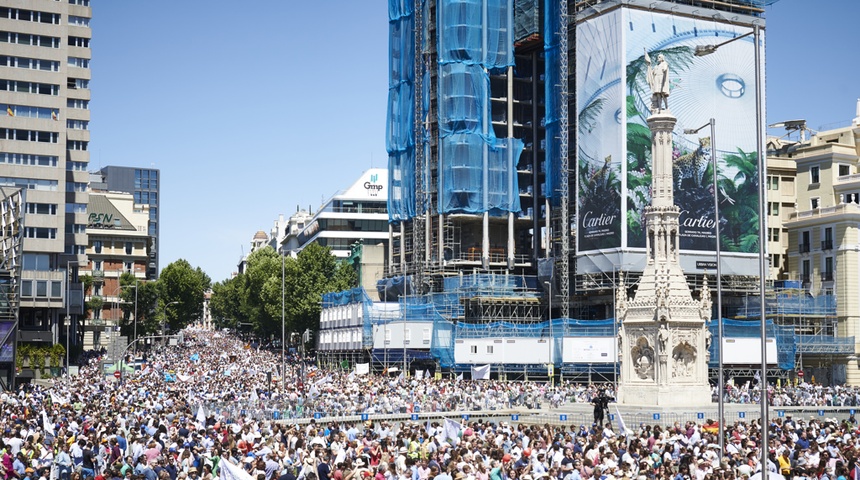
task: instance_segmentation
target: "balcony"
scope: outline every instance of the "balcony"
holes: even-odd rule
[[[811,249],[811,245],[808,243],[802,243],[800,244],[799,245],[799,253],[809,253]]]
[[[834,280],[833,272],[822,272],[821,274],[821,278],[822,282],[829,282]]]
[[[833,248],[833,243],[832,239],[828,240],[825,240],[821,241],[821,249],[824,250],[832,250]]]

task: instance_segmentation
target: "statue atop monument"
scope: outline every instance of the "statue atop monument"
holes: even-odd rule
[[[658,54],[657,59],[657,64],[652,67],[652,61],[646,49],[645,51],[644,58],[647,70],[646,74],[648,83],[652,93],[651,113],[658,113],[663,109],[668,110],[668,98],[670,93],[669,78],[669,67],[663,54]]]

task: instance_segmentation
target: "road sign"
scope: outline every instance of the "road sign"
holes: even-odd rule
[[[855,414],[855,410],[854,409],[850,409],[849,412],[850,415],[854,415]]]
[[[411,420],[414,421],[418,421],[419,419],[419,415],[414,413],[411,416]]]
[[[361,414],[360,417],[361,421],[367,421],[369,419],[369,415],[367,414]]]
[[[462,419],[468,421],[470,417],[468,414],[463,414],[462,417]]]
[[[122,375],[121,371],[118,370],[114,372],[114,374],[115,378],[120,379]]]
[[[515,414],[511,415],[511,420],[513,421],[517,421],[519,420],[519,416],[518,414]]]
[[[560,414],[559,416],[559,420],[562,421],[562,422],[567,421],[568,416],[565,414]]]
[[[697,415],[697,419],[704,419],[704,413],[700,412],[698,412]]]
[[[615,414],[609,414],[609,419],[610,421],[614,421],[615,419]]]
[[[739,419],[740,418],[745,418],[745,412],[738,412]]]
[[[660,420],[661,416],[661,414],[659,413],[654,413],[653,416],[653,420]]]
[[[314,415],[314,419],[321,419],[321,413],[319,412],[315,412]]]
[[[784,417],[785,415],[785,411],[783,410],[778,410],[777,413],[778,417]]]
[[[823,410],[818,410],[818,415],[823,417],[824,415],[825,417],[825,411]]]

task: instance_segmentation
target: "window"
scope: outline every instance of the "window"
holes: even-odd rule
[[[477,345],[471,345],[470,348],[470,353],[473,354],[477,354],[478,352],[477,353],[478,348]]]
[[[838,165],[838,175],[841,176],[845,176],[850,175],[850,166],[848,165],[840,165],[842,164]]]
[[[71,161],[66,161],[66,171],[87,171],[88,164],[87,162]]]
[[[810,231],[802,231],[801,234],[801,242],[799,246],[799,253],[806,253],[810,252],[811,247],[810,236]]]
[[[69,67],[70,66],[81,68],[89,68],[89,64],[90,60],[86,58],[76,57],[68,57],[67,63]]]
[[[47,281],[36,281],[36,297],[47,297]]]
[[[60,24],[60,14],[27,10],[23,9],[6,7],[0,7],[0,18],[5,18],[24,21],[28,21],[40,23]]]
[[[0,163],[19,165],[31,166],[58,167],[58,157],[54,156],[35,155],[4,152],[0,153]]]
[[[59,94],[59,85],[46,84],[11,80],[0,80],[0,90],[5,91],[11,91],[25,93],[31,93],[55,96]]]
[[[88,141],[80,141],[74,140],[76,141],[67,141],[67,150],[71,150],[86,151],[88,148]]]
[[[824,257],[824,262],[822,274],[822,281],[834,281],[833,274],[833,257]]]
[[[0,128],[0,139],[23,141],[28,141],[44,143],[57,143],[59,134],[56,132],[46,132],[42,131],[18,129],[4,128]]]
[[[90,0],[68,0],[68,3],[72,5],[89,6],[90,6]]]
[[[832,227],[824,227],[822,234],[823,239],[821,243],[821,250],[833,250],[833,231]]]
[[[0,55],[0,66],[12,67],[17,68],[58,72],[60,64],[58,61],[43,59],[38,59],[23,57]]]
[[[50,282],[50,296],[53,298],[62,298],[62,293],[63,283],[58,281]]]
[[[493,354],[494,352],[494,346],[492,345],[486,345],[486,353],[489,354]]]
[[[35,107],[30,106],[14,105],[7,104],[7,114],[11,109],[12,116],[19,117],[29,118],[52,119],[53,110],[49,108]]]
[[[21,288],[21,296],[24,297],[33,297],[32,281],[28,280],[24,280],[26,281],[22,281]]]
[[[820,183],[820,169],[818,166],[814,166],[810,168],[811,183]]]
[[[812,197],[810,201],[811,209],[814,210],[819,208],[819,197]]]
[[[81,182],[66,182],[66,192],[86,192],[88,188],[88,184]]]
[[[131,242],[125,242],[125,254],[127,255],[131,255],[133,252],[133,243]]]
[[[69,108],[84,109],[88,109],[89,101],[81,99],[76,99],[69,98],[67,101],[67,107]]]
[[[127,272],[133,272],[133,262],[125,262],[124,265],[124,270]]]
[[[24,227],[24,238],[41,239],[55,239],[57,230],[56,228],[30,227]]]
[[[58,37],[54,37],[38,35],[12,32],[0,31],[0,42],[5,43],[11,43],[34,46],[38,46],[54,48],[59,48],[60,44],[60,40]]]
[[[69,119],[67,122],[67,129],[84,130],[88,130],[88,121],[80,120],[73,120]]]
[[[54,180],[33,179],[8,177],[0,177],[0,186],[7,186],[31,190],[48,191],[58,191],[58,182]]]
[[[770,202],[768,203],[769,215],[774,216],[778,216],[779,214],[779,203],[777,202]]]
[[[779,237],[780,229],[778,228],[770,228],[768,229],[769,233],[769,241],[777,242],[779,241]]]
[[[66,213],[87,213],[87,204],[73,203],[66,203]]]
[[[768,176],[767,179],[767,183],[766,185],[768,190],[778,190],[779,188],[779,176]]]
[[[431,329],[429,328],[424,328],[422,332],[422,343],[425,345],[429,345],[431,341]]]
[[[96,254],[101,254],[103,249],[103,241],[99,240],[94,240],[93,243],[93,249]]]
[[[27,214],[50,215],[57,215],[57,204],[33,203],[27,203],[25,206],[25,210]]]
[[[70,89],[89,89],[89,80],[85,79],[71,78],[71,77],[67,79],[67,87]]]
[[[802,278],[801,279],[803,283],[807,283],[811,282],[811,264],[809,260],[803,260],[802,263],[801,274]]]
[[[71,46],[89,48],[90,40],[89,38],[69,36],[68,39],[68,45]]]
[[[86,225],[78,224],[73,224],[69,227],[71,228],[70,233],[75,234],[82,234],[86,233]]]
[[[68,18],[68,24],[75,26],[81,26],[88,27],[90,22],[90,18],[86,17],[77,16],[69,15]]]
[[[37,271],[50,271],[50,256],[46,254],[26,253],[22,255],[22,265],[24,270]]]

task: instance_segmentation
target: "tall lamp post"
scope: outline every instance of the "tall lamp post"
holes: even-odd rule
[[[765,187],[766,165],[763,148],[762,88],[761,37],[760,27],[759,23],[753,23],[753,31],[746,34],[715,45],[701,45],[696,47],[695,56],[703,56],[713,53],[722,46],[749,36],[753,34],[754,42],[755,102],[755,112],[756,150],[759,173],[759,275],[761,344],[760,348],[761,362],[761,421],[762,441],[764,446],[768,440],[768,429],[767,366],[766,350],[767,346],[765,293],[766,289],[767,261],[765,254],[766,244],[766,191]],[[767,466],[768,458],[768,448],[761,448],[761,480],[767,480],[768,474]]]
[[[710,144],[713,174],[715,229],[717,304],[718,331],[717,336],[718,352],[718,418],[720,459],[722,459],[725,447],[724,406],[723,349],[722,297],[721,276],[721,255],[720,226],[718,172],[718,161],[716,149],[715,124],[715,119],[711,118],[708,123],[696,129],[685,129],[684,134],[696,134],[705,127],[710,126],[711,140]]]
[[[135,292],[134,305],[134,309],[133,313],[134,317],[134,326],[132,343],[137,339],[137,321],[138,293],[138,286],[137,279],[135,279],[135,285],[121,285],[118,287],[120,290],[124,288],[134,288]],[[136,357],[136,343],[134,343],[134,349],[133,351]]]
[[[285,255],[282,254],[282,325],[281,360],[281,374],[283,387],[286,388],[285,351]]]
[[[65,319],[67,331],[66,340],[66,369],[68,374],[71,375],[70,370],[70,327],[71,323],[70,306],[70,286],[72,278],[70,267],[71,265],[80,266],[80,262],[68,260],[66,263],[66,296],[65,300],[66,314]]]
[[[548,322],[549,336],[550,338],[548,343],[549,347],[549,363],[554,369],[553,348],[553,344],[554,340],[553,336],[552,315],[552,298],[553,294],[552,289],[552,285],[550,281],[543,281],[547,288],[548,304],[548,316],[547,314]],[[548,366],[548,373],[550,371]]]

